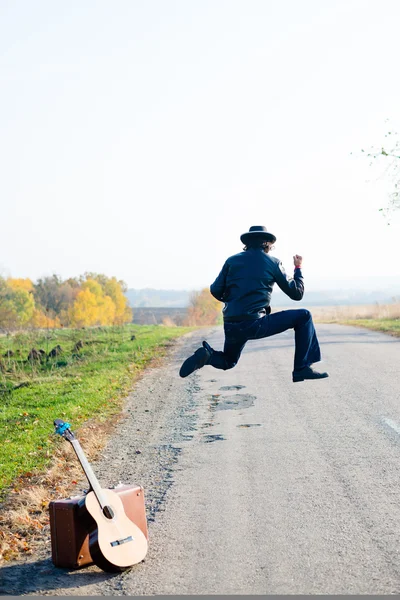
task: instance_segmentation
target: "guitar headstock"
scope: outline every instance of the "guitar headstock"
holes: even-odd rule
[[[71,442],[76,439],[74,433],[72,432],[70,428],[70,424],[60,419],[55,419],[54,422],[55,429],[55,433],[60,435],[66,439]]]

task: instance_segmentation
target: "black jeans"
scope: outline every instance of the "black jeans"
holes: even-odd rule
[[[294,370],[301,369],[321,360],[320,349],[311,314],[307,309],[297,309],[295,310],[287,310],[267,315],[259,319],[236,322],[224,322],[225,342],[223,351],[214,351],[208,364],[216,368],[225,370],[233,368],[237,363],[244,347],[248,340],[264,338],[280,333],[293,328],[295,333],[295,345]]]

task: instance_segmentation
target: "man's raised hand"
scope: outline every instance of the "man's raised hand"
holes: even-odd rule
[[[302,257],[302,256],[296,254],[296,255],[293,256],[294,263],[294,267],[295,266],[301,267],[303,258]]]

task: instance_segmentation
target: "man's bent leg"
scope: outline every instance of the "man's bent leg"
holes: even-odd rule
[[[209,364],[218,369],[228,370],[234,367],[237,363],[240,357],[242,351],[246,343],[242,341],[230,341],[225,339],[224,347],[224,351],[217,351],[213,350],[210,360]]]
[[[258,331],[259,325],[259,319],[242,322],[224,322],[224,329],[225,337],[224,348],[223,352],[212,350],[207,343],[203,342],[212,352],[209,364],[218,369],[228,370],[234,367],[237,363],[240,357],[246,342],[250,339],[254,339],[254,332]]]
[[[192,356],[185,360],[180,369],[179,373],[181,377],[186,377],[196,370],[201,368],[206,365],[212,366],[218,369],[227,370],[233,368],[237,363],[247,340],[247,338],[241,334],[238,323],[230,327],[225,326],[225,342],[223,351],[216,351],[204,340],[201,348],[197,349]]]

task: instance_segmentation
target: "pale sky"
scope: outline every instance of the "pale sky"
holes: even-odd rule
[[[0,0],[0,198],[1,208],[0,271],[5,276],[38,278],[55,272],[64,278],[92,271],[118,276],[132,288],[199,289],[213,282],[227,257],[243,249],[239,237],[253,225],[264,225],[278,237],[274,253],[291,273],[293,253],[303,254],[305,282],[313,289],[357,281],[359,277],[399,275],[400,214],[388,226],[377,209],[386,204],[390,183],[378,177],[383,169],[371,169],[359,150],[383,143],[387,118],[398,127],[400,119],[399,34],[400,4],[398,0],[145,0]]]

